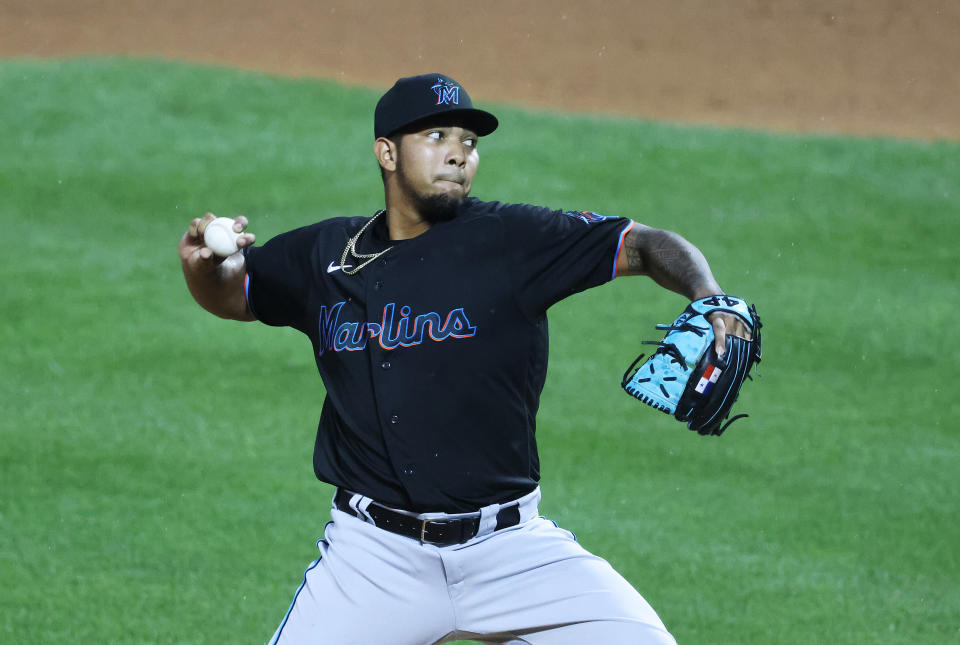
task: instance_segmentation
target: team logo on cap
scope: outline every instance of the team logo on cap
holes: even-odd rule
[[[459,86],[442,78],[438,78],[438,82],[430,87],[437,96],[437,100],[436,105],[459,105]]]

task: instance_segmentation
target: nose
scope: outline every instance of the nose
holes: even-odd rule
[[[446,163],[449,165],[461,168],[465,166],[467,156],[462,143],[458,142],[452,142],[448,148]]]

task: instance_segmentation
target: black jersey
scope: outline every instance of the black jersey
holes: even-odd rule
[[[383,217],[366,231],[356,246],[363,254],[393,247],[355,275],[347,275],[340,265],[345,246],[370,218],[334,218],[283,234],[261,246],[246,250],[247,298],[252,313],[265,324],[292,326],[311,338],[316,362],[326,391],[314,451],[314,470],[320,480],[369,496],[384,504],[416,511],[465,512],[520,496],[536,487],[540,470],[535,437],[536,415],[547,369],[548,340],[546,310],[564,297],[613,279],[618,250],[632,221],[584,212],[561,212],[533,206],[484,202],[468,197],[453,220],[439,223],[411,240],[389,241]]]

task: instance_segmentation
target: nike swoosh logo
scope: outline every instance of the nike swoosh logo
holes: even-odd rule
[[[336,265],[332,261],[327,268],[327,272],[330,273],[343,269],[349,269],[353,268],[353,265]]]

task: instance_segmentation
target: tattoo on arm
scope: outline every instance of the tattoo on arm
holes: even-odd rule
[[[692,299],[722,293],[703,254],[692,244],[676,233],[642,226],[634,226],[625,239],[626,272],[635,275],[648,275],[662,286]]]

